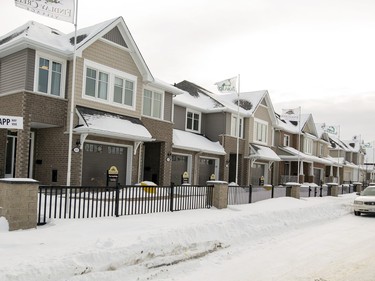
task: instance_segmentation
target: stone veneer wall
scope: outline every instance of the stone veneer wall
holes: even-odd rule
[[[0,179],[0,217],[4,217],[7,219],[9,226],[9,230],[27,229],[36,228],[37,222],[37,209],[38,191],[39,183],[33,180],[13,179],[10,180]]]

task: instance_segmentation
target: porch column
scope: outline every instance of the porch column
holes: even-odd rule
[[[340,183],[339,176],[339,167],[337,167],[337,183]]]
[[[17,130],[17,139],[16,154],[15,173],[15,177],[18,178],[27,178],[28,176],[29,162],[29,157],[30,135],[31,130],[30,125],[30,119],[25,113],[23,125],[24,126],[23,130]]]
[[[330,172],[329,176],[332,177],[333,177],[333,165],[331,165],[330,168]]]

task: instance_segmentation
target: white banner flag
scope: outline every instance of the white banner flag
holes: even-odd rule
[[[237,93],[237,87],[236,85],[237,81],[237,77],[233,77],[233,78],[228,79],[215,83],[216,86],[217,84],[218,91],[222,92],[233,93]]]
[[[298,121],[299,119],[300,112],[300,108],[296,108],[292,109],[282,109],[282,114],[280,116],[282,119],[290,121]]]
[[[327,125],[324,130],[326,133],[334,135],[339,135],[340,130],[340,126],[336,125],[338,126],[331,125]]]
[[[75,0],[15,0],[15,5],[20,8],[25,9],[29,11],[34,13],[52,18],[63,21],[74,23],[74,16]]]

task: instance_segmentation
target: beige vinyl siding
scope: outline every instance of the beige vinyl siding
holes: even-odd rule
[[[141,117],[143,84],[142,77],[135,63],[130,55],[127,51],[101,41],[97,41],[83,52],[83,58],[79,58],[77,62],[76,77],[77,77],[76,84],[76,104],[79,105],[102,110],[124,115],[139,117]],[[84,59],[86,59],[133,75],[137,77],[137,87],[135,90],[135,96],[136,110],[134,111],[128,109],[110,105],[82,98],[82,94],[84,89]]]
[[[27,90],[32,91],[33,89],[34,74],[35,56],[35,51],[28,49],[24,49],[1,59],[0,68],[0,93],[4,93],[19,90]]]

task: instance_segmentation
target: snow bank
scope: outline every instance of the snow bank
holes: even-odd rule
[[[2,233],[0,241],[0,280],[39,280],[103,280],[109,271],[115,280],[122,280],[119,274],[125,271],[136,276],[138,270],[145,271],[198,258],[225,248],[240,246],[243,241],[258,241],[279,233],[287,233],[296,229],[334,219],[349,213],[353,194],[336,198],[332,197],[300,199],[284,198],[272,199],[246,205],[230,206],[226,209],[218,210],[214,208],[208,209],[121,217],[80,220],[53,220],[48,224],[35,230],[30,230]]]
[[[5,232],[9,231],[9,224],[5,217],[0,217],[0,232]]]

